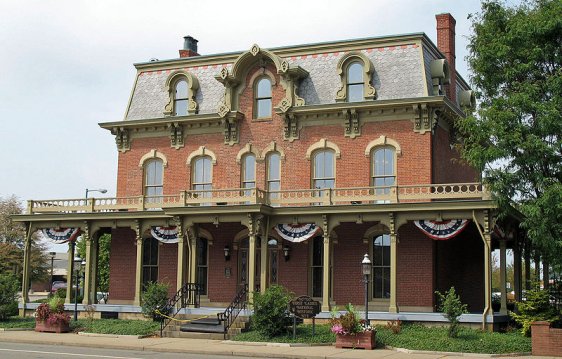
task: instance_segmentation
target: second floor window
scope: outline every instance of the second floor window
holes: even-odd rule
[[[272,107],[272,90],[271,81],[269,78],[263,77],[257,81],[254,92],[255,94],[255,118],[267,118],[271,117]]]
[[[394,186],[396,181],[395,158],[395,150],[391,147],[378,147],[373,150],[372,155],[371,172],[372,186],[379,187],[381,188],[376,193],[387,194],[390,192],[390,186]]]
[[[352,62],[347,69],[347,96],[348,102],[353,102],[364,101],[364,89],[363,66],[358,62]]]
[[[252,154],[248,154],[244,156],[243,161],[242,175],[241,186],[243,188],[256,188],[255,171],[256,168],[255,163],[255,156]],[[246,195],[250,195],[247,192]]]
[[[312,185],[314,189],[334,188],[335,184],[335,163],[334,152],[331,150],[321,150],[314,153],[313,172],[313,181]]]
[[[188,114],[188,84],[186,80],[182,79],[177,82],[175,86],[174,105],[174,116],[184,116]]]
[[[193,164],[192,172],[192,189],[204,191],[212,189],[212,175],[211,158],[208,156],[202,156],[196,158]],[[199,195],[204,196],[206,192],[204,192]]]
[[[145,176],[144,181],[144,196],[162,196],[163,192],[163,164],[162,160],[158,159],[152,159],[147,161],[144,167]]]
[[[279,153],[275,152],[269,154],[267,158],[267,191],[276,191],[280,190],[280,157]]]

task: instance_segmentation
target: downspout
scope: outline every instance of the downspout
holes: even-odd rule
[[[472,214],[473,220],[484,243],[485,250],[490,251],[489,243],[486,240],[478,222],[475,215],[475,211],[473,209]],[[488,297],[486,300],[486,304],[482,317],[482,330],[486,330],[486,316],[490,309],[490,301]],[[486,263],[486,266],[489,266],[489,263]],[[486,270],[485,268],[485,272],[486,274]],[[487,289],[485,289],[486,293]]]

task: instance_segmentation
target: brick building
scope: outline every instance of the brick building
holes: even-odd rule
[[[495,205],[479,182],[479,173],[463,164],[452,146],[454,139],[453,123],[474,105],[474,97],[467,83],[455,70],[455,20],[448,14],[436,15],[438,46],[421,33],[263,49],[254,44],[248,51],[213,55],[198,55],[197,40],[187,36],[179,58],[135,64],[137,74],[124,120],[99,125],[114,134],[119,152],[117,198],[29,201],[28,213],[16,219],[27,223],[29,230],[69,228],[80,230],[87,243],[84,304],[96,301],[97,239],[102,233],[111,233],[109,306],[118,311],[138,311],[143,283],[153,280],[170,284],[170,296],[187,283],[196,283],[202,286],[201,306],[224,308],[245,284],[250,291],[263,290],[272,284],[282,284],[297,295],[310,295],[322,302],[323,316],[335,305],[363,304],[364,292],[360,264],[366,252],[373,261],[368,292],[372,319],[443,320],[436,312],[435,291],[455,287],[473,314],[464,317],[466,322],[492,323],[490,271],[491,246],[507,244],[492,235]]]

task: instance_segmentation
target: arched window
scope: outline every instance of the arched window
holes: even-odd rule
[[[256,177],[255,173],[256,167],[255,162],[256,164],[256,156],[252,153],[247,153],[243,158],[242,166],[242,170],[241,187],[244,188],[252,189],[256,187]],[[245,195],[250,195],[250,191],[245,191]]]
[[[200,197],[210,197],[212,192],[204,192],[212,190],[212,161],[210,156],[198,156],[192,163],[192,189],[199,191],[205,191],[197,194]]]
[[[390,298],[390,271],[391,267],[390,248],[390,234],[382,234],[374,237],[372,241],[372,254],[373,262],[372,260],[373,272],[373,298]]]
[[[163,193],[163,161],[157,157],[152,159],[148,160],[144,163],[144,195],[148,197],[161,197]],[[153,201],[159,201],[161,198],[153,198]]]
[[[395,148],[388,146],[384,146],[382,147],[377,147],[372,151],[371,160],[371,180],[372,186],[378,187],[376,194],[386,194],[390,193],[391,186],[394,186],[396,182],[395,155]]]
[[[313,170],[313,178],[312,185],[314,189],[334,188],[335,184],[335,160],[334,151],[326,149],[324,150],[319,150],[314,153]]]
[[[278,152],[272,152],[267,155],[267,180],[266,187],[268,192],[275,191],[280,191],[280,177],[281,179],[280,172],[281,168],[280,167],[280,161],[281,157]],[[278,193],[270,194],[270,198],[278,198]]]
[[[183,116],[188,115],[188,84],[185,79],[181,79],[176,82],[175,86],[174,101],[174,116]]]
[[[347,102],[353,102],[364,101],[364,86],[363,65],[358,62],[352,62],[347,69]]]
[[[255,108],[255,112],[254,114],[255,118],[267,118],[271,117],[272,107],[272,89],[271,80],[266,77],[261,77],[257,82],[254,89],[255,99],[254,104]]]
[[[158,248],[159,250],[158,242],[155,238],[151,237],[143,238],[143,265],[142,280],[143,286],[150,282],[158,282]]]

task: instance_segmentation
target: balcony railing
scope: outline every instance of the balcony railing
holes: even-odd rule
[[[408,202],[425,202],[437,200],[448,200],[489,199],[490,195],[480,183],[455,183],[453,184],[439,184],[348,188],[320,189],[282,190],[268,192],[257,188],[249,189],[229,189],[195,190],[183,191],[176,195],[140,196],[105,198],[34,200],[28,201],[28,213],[66,213],[91,212],[140,211],[179,207],[244,205],[249,204],[264,204],[276,207],[299,206],[318,206],[395,203]]]

